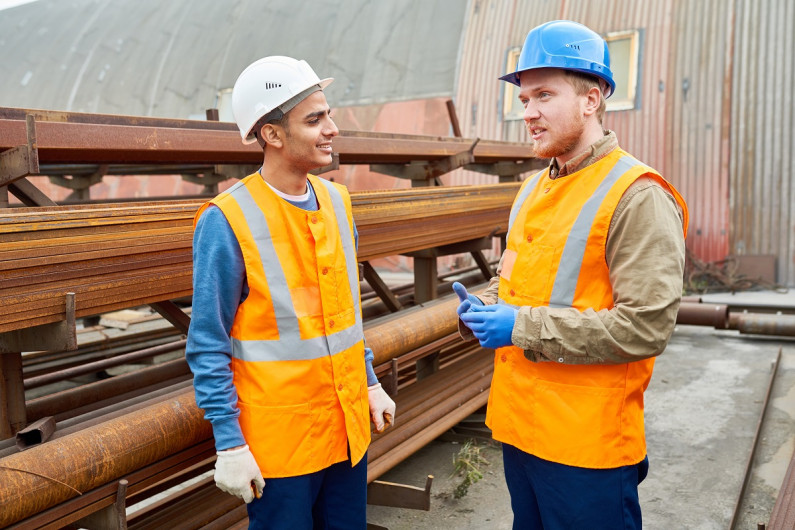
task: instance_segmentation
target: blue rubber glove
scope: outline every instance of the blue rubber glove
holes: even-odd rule
[[[472,305],[484,306],[483,302],[475,296],[468,293],[466,287],[458,282],[454,282],[452,286],[453,290],[458,296],[461,303],[459,305],[456,311],[459,316],[468,311]]]
[[[489,348],[497,348],[512,345],[511,337],[517,314],[517,310],[505,305],[473,306],[472,305],[468,311],[460,315],[461,320],[472,330],[474,335],[479,341],[482,347]]]

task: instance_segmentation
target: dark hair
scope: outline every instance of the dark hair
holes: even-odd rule
[[[264,150],[265,142],[260,138],[259,133],[262,127],[267,124],[273,124],[278,125],[288,131],[288,123],[287,114],[283,113],[280,109],[276,108],[262,117],[257,121],[252,129],[252,132],[260,145]]]

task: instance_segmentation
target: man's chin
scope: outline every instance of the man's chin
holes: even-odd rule
[[[540,158],[547,159],[556,157],[560,154],[558,149],[555,149],[549,146],[539,146],[534,144],[532,150],[533,154],[536,158]]]

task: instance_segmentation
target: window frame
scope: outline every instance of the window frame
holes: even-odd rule
[[[611,111],[632,110],[638,107],[639,60],[640,54],[640,31],[636,29],[611,32],[604,37],[609,47],[611,42],[629,39],[629,63],[627,66],[627,94],[625,98],[617,99],[615,94],[606,100],[606,111]],[[611,68],[615,77],[616,65],[611,53]]]

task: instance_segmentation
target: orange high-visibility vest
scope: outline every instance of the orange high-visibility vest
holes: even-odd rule
[[[639,463],[646,455],[643,394],[649,383],[654,365],[653,358],[615,365],[593,364],[573,365],[560,362],[530,362],[519,347],[509,346],[496,350],[494,373],[487,410],[487,422],[495,438],[543,459],[567,465],[589,468],[611,468]],[[608,230],[615,210],[623,194],[636,179],[643,176],[653,178],[672,194],[682,209],[687,227],[687,208],[680,194],[656,172],[618,148],[595,163],[565,178],[548,179],[548,169],[527,180],[519,191],[510,216],[508,237],[499,286],[499,302],[515,307],[528,306],[572,307],[582,310],[590,308],[597,310],[613,308],[612,290],[605,256]]]
[[[222,210],[241,247],[250,293],[237,310],[231,332],[233,370],[242,432],[265,478],[296,476],[317,471],[347,459],[349,446],[352,465],[361,461],[370,442],[368,395],[364,358],[364,339],[350,197],[345,187],[308,174],[319,204],[319,211],[305,211],[278,197],[257,172],[210,201]],[[206,205],[195,215],[198,219]]]

